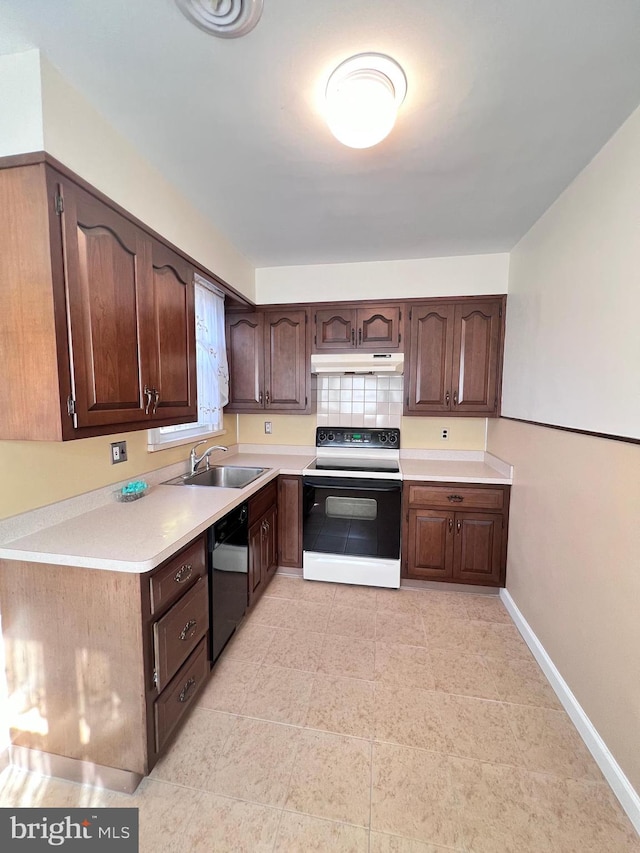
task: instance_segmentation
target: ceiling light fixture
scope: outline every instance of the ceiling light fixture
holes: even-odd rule
[[[263,8],[263,0],[175,0],[177,6],[189,20],[201,29],[210,34],[224,38],[237,38],[243,36],[254,28],[260,19]]]
[[[363,53],[347,59],[336,68],[329,78],[326,89],[326,121],[333,135],[342,143],[353,148],[366,148],[376,145],[389,134],[395,123],[398,110],[406,95],[407,83],[404,72],[398,63],[386,55],[375,53]]]

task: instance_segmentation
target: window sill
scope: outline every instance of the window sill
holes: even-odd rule
[[[148,433],[147,452],[150,453],[184,445],[192,445],[200,440],[218,437],[227,434],[226,429],[212,431],[210,430],[190,431],[189,435],[175,435],[170,438],[167,435],[167,440],[161,440],[151,434],[155,431],[149,430]]]

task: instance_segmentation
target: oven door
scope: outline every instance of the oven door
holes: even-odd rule
[[[397,480],[314,476],[304,478],[303,504],[304,510],[303,533],[303,576],[309,579],[399,587],[400,565],[401,481]]]

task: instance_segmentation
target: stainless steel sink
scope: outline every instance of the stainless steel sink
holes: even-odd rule
[[[211,466],[208,470],[204,470],[193,475],[185,475],[168,480],[163,484],[174,485],[189,485],[228,488],[243,488],[252,482],[268,470],[267,468],[249,467],[227,465],[225,466]]]

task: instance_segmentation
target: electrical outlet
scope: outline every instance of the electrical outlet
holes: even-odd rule
[[[265,434],[272,434],[272,422],[270,421],[265,421],[264,424],[264,430]]]
[[[441,436],[442,440],[448,440],[449,436],[449,432],[448,428],[443,428],[442,431]]]
[[[116,464],[127,461],[127,456],[126,441],[117,442],[111,443],[111,463]]]

